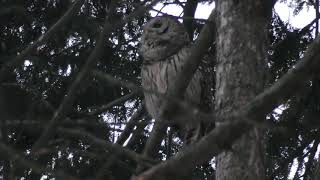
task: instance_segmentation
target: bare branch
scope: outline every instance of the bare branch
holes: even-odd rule
[[[106,111],[112,107],[125,102],[130,99],[138,95],[139,95],[139,91],[133,91],[133,92],[123,96],[117,99],[116,99],[109,103],[100,107],[94,111],[88,113],[89,116],[96,115],[100,114]]]
[[[201,31],[199,36],[192,47],[190,51],[190,55],[187,59],[185,65],[184,65],[182,70],[178,75],[176,79],[176,81],[175,86],[169,86],[173,88],[168,90],[168,94],[174,97],[180,97],[185,93],[183,93],[186,89],[194,73],[198,67],[208,49],[212,44],[215,36],[215,22],[214,24],[215,11],[213,10],[208,19],[207,23],[203,28]],[[166,109],[170,109],[171,108],[166,106],[170,104],[169,101],[166,101],[165,105],[162,107],[166,107]]]
[[[161,144],[162,139],[164,138],[166,134],[166,130],[169,124],[164,121],[155,120],[155,122],[151,132],[150,136],[147,140],[143,153],[144,157],[155,157],[158,150]],[[145,167],[138,167],[138,172],[142,171]]]
[[[315,161],[316,155],[315,157],[318,148],[319,142],[319,141],[317,138],[313,143],[313,145],[311,149],[309,150],[308,161],[305,165],[305,172],[303,174],[303,179],[311,179],[311,178],[313,174],[311,170],[311,168]]]
[[[103,80],[112,85],[115,85],[127,88],[133,91],[140,92],[142,92],[142,88],[138,86],[134,83],[129,81],[126,81],[112,77],[111,75],[101,72],[102,71],[93,70],[92,73],[94,76],[98,78]]]
[[[184,16],[182,17],[178,16],[174,16],[163,12],[156,9],[152,9],[152,11],[154,11],[162,15],[165,15],[173,17],[177,19],[190,20],[198,21],[199,22],[204,23],[208,22],[208,19],[204,19],[191,17],[184,17]],[[213,23],[215,22],[210,22]]]
[[[118,144],[124,145],[122,144],[125,142],[132,132],[139,119],[143,114],[145,112],[144,109],[144,103],[142,103],[141,107],[138,109],[136,111],[132,116],[126,125],[125,128],[121,134],[118,138],[116,142]]]
[[[128,142],[127,141],[126,147],[131,148],[138,143],[138,142],[143,135],[145,127],[149,124],[151,124],[152,117],[151,119],[151,117],[147,115],[144,120],[138,123],[135,130],[133,132],[131,137]]]

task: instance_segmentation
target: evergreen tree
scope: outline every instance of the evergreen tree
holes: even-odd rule
[[[279,180],[288,179],[290,174],[296,179],[313,180],[320,179],[319,171],[320,115],[319,42],[319,0],[296,0],[278,1],[290,3],[296,15],[306,8],[315,11],[316,17],[311,23],[300,29],[282,20],[273,8],[277,1],[249,0],[238,1],[232,0],[219,1],[207,0],[198,1],[190,0],[183,1],[97,0],[79,0],[73,1],[51,0],[1,0],[0,5],[0,151],[0,173],[3,179],[108,179],[127,180],[131,178],[144,179],[176,179],[187,173],[193,172],[191,179],[246,179],[250,177]],[[214,101],[212,107],[200,108],[198,112],[198,118],[216,124],[216,128],[208,128],[204,137],[196,144],[184,148],[173,127],[166,128],[162,142],[155,158],[146,157],[141,154],[152,131],[154,121],[145,110],[141,86],[140,68],[142,63],[138,50],[143,25],[151,19],[150,10],[158,2],[165,6],[177,6],[185,12],[176,18],[182,21],[190,36],[194,38],[190,68],[207,67],[205,76],[208,88],[204,96]],[[194,18],[198,3],[215,3],[216,7],[208,19],[204,20]],[[250,147],[255,145],[248,137],[244,146],[239,148],[239,139],[246,139],[245,133],[253,129],[259,129],[261,135],[256,144],[263,144],[259,152]],[[265,72],[247,73],[249,66],[259,62],[263,56],[266,61]],[[232,169],[218,168],[224,163],[221,154],[233,154],[230,161],[237,161]],[[188,73],[178,76],[184,78],[172,94],[183,93],[183,84],[188,84]],[[248,163],[262,159],[263,167],[255,170],[264,172],[252,175],[253,168]],[[240,44],[250,45],[262,52],[254,53]],[[169,98],[168,107],[174,108],[178,104],[171,104],[175,101]],[[147,169],[143,172],[138,172],[137,167],[143,165]],[[223,91],[220,85],[225,83],[230,83],[225,87],[229,91]],[[241,150],[245,155],[238,159]],[[233,92],[230,90],[240,88],[241,90]],[[228,104],[222,108],[219,103]],[[197,61],[204,58],[205,62]],[[229,61],[233,66],[227,66]],[[232,29],[235,34],[230,35]],[[159,15],[166,14],[160,11]]]

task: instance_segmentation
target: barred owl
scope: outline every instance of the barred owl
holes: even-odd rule
[[[182,69],[186,59],[190,52],[190,39],[183,25],[178,21],[168,16],[163,16],[161,17],[155,17],[144,26],[144,31],[141,40],[140,53],[143,58],[143,65],[141,70],[142,82],[142,87],[148,91],[144,91],[146,106],[147,110],[152,117],[157,120],[160,115],[160,109],[164,99],[158,94],[166,94],[169,87],[173,86],[177,75]],[[182,139],[185,143],[192,143],[197,138],[200,127],[199,121],[195,118],[188,122],[184,121],[188,115],[184,112],[177,110],[177,114],[185,115],[184,118],[173,117],[171,118],[176,120],[173,123],[177,128]],[[184,100],[197,106],[200,102],[201,91],[200,80],[201,74],[198,70],[194,75],[188,86],[184,95]],[[169,119],[168,121],[173,121]]]

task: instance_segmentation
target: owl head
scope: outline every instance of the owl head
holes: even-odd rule
[[[163,60],[168,57],[174,54],[178,51],[184,46],[190,43],[190,40],[188,34],[185,29],[183,25],[178,21],[172,17],[168,16],[163,16],[159,17],[156,17],[152,19],[144,26],[141,40],[140,53],[143,58],[145,63],[150,63]]]

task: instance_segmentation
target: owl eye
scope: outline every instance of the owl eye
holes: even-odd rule
[[[156,22],[153,26],[153,28],[160,28],[162,24],[160,22]]]

